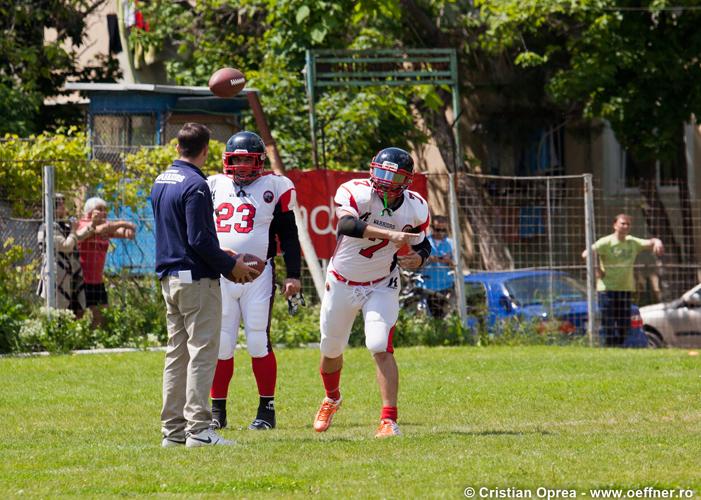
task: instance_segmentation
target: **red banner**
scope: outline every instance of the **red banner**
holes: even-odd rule
[[[368,177],[368,172],[353,172],[322,170],[303,171],[299,170],[289,170],[284,174],[291,179],[296,188],[298,204],[312,240],[318,257],[324,259],[328,259],[332,256],[336,243],[336,227],[337,221],[333,199],[337,189],[342,183],[354,179]],[[423,174],[415,173],[410,189],[419,193],[428,201],[427,190],[427,179]]]

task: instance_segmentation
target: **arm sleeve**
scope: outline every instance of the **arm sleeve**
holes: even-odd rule
[[[423,234],[424,238],[428,237],[428,229],[430,225],[430,214],[427,203],[417,192],[410,192],[408,201],[410,201],[415,213],[414,220],[415,225],[411,232],[418,234]]]
[[[338,189],[334,197],[334,201],[337,206],[336,210],[337,216],[341,215],[338,210],[353,214],[356,218],[360,216],[358,203],[355,197],[347,185],[341,185]]]
[[[77,242],[77,238],[74,233],[71,232],[66,238],[59,231],[54,232],[54,244],[57,251],[65,253],[71,252],[74,248]]]
[[[356,238],[362,238],[365,230],[368,224],[364,221],[350,215],[345,215],[341,217],[337,226],[337,236],[344,235]]]
[[[214,229],[212,204],[209,190],[206,184],[196,185],[184,194],[186,223],[188,243],[201,258],[212,268],[222,274],[227,275],[235,265],[235,259],[227,254],[221,249]]]
[[[421,256],[422,260],[422,266],[426,261],[431,254],[431,250],[432,251],[430,242],[428,238],[424,238],[420,243],[416,245],[412,245],[412,249],[419,255]]]
[[[637,253],[640,253],[644,248],[646,244],[649,240],[636,237],[632,236],[629,235],[627,239],[634,242],[635,244]]]
[[[55,251],[66,253],[71,252],[77,243],[77,239],[74,233],[71,232],[67,237],[62,234],[59,227],[55,225],[54,228],[54,245]],[[38,241],[43,252],[45,250],[46,236],[46,227],[43,223],[38,233]]]
[[[592,246],[592,249],[595,251],[600,252],[601,250],[606,244],[608,240],[605,238],[601,238],[595,242]]]
[[[301,275],[301,251],[295,217],[292,210],[283,211],[284,207],[278,204],[275,209],[271,227],[273,237],[277,236],[283,254],[283,258],[285,262],[287,278],[292,278],[299,279]],[[274,240],[271,245],[274,249]]]

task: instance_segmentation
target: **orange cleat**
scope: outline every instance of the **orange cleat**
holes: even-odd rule
[[[398,425],[395,421],[391,419],[386,418],[381,420],[380,424],[375,434],[375,438],[383,438],[396,436],[400,436],[401,432]]]
[[[342,401],[342,397],[337,400],[325,397],[315,417],[313,426],[316,432],[324,432],[330,427],[334,415],[340,407]]]

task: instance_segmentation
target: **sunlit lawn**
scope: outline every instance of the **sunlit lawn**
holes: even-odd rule
[[[399,421],[405,436],[381,441],[373,438],[380,407],[372,360],[366,350],[350,349],[341,381],[345,402],[328,433],[316,434],[310,424],[322,396],[316,350],[279,350],[278,430],[258,434],[244,429],[254,415],[257,398],[247,353],[239,351],[230,401],[230,429],[222,432],[239,443],[232,448],[161,449],[159,429],[163,353],[145,353],[0,359],[0,412],[5,432],[0,444],[0,491],[6,496],[177,494],[246,497],[444,497],[461,498],[465,486],[589,488],[599,486],[692,488],[701,493],[701,360],[681,350],[605,350],[554,347],[410,348],[397,350],[401,379]]]

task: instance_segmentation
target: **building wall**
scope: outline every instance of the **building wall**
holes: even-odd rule
[[[77,47],[79,64],[82,68],[95,63],[96,56],[100,55],[105,56],[109,53],[109,37],[107,21],[107,14],[117,14],[119,22],[122,51],[113,55],[119,62],[122,76],[117,83],[145,83],[164,84],[168,83],[163,62],[156,53],[156,59],[149,65],[142,58],[139,70],[134,67],[134,60],[133,47],[129,47],[128,40],[128,31],[124,26],[124,17],[126,0],[108,0],[96,9],[86,18],[86,35],[81,46]],[[56,31],[52,29],[45,29],[45,40],[56,40]],[[77,101],[77,94],[67,99],[59,99],[54,102]],[[66,48],[71,49],[70,44],[66,41]]]

